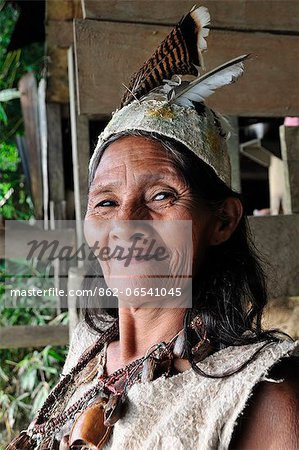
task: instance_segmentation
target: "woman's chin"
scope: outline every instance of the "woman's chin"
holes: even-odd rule
[[[150,277],[142,275],[138,276],[128,275],[125,276],[119,276],[109,277],[106,281],[107,285],[118,298],[119,303],[119,307],[139,307],[143,306],[149,308],[149,307],[170,308],[189,308],[192,297],[192,283],[191,279],[171,279],[168,277]]]

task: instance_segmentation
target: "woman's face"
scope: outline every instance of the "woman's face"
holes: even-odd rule
[[[84,233],[90,246],[97,240],[100,247],[107,246],[111,249],[117,246],[127,248],[133,238],[139,238],[140,244],[143,238],[147,238],[147,244],[155,240],[155,247],[161,246],[169,250],[170,261],[163,260],[158,263],[131,260],[131,272],[142,279],[145,273],[153,277],[158,266],[161,274],[166,269],[175,275],[185,267],[192,274],[196,273],[203,260],[204,253],[209,241],[213,219],[212,214],[195,200],[189,187],[171,157],[162,145],[157,141],[135,136],[127,136],[113,142],[104,152],[90,188]],[[100,261],[107,284],[114,286],[112,279],[123,273],[125,263],[112,258],[104,262]],[[191,225],[189,244],[186,238],[188,230],[187,225]],[[157,249],[151,248],[151,255]],[[86,223],[93,224],[87,227]]]

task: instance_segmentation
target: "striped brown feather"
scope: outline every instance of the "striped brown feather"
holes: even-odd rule
[[[202,35],[202,30],[209,22],[209,15],[206,7],[202,7],[190,10],[181,20],[171,31],[149,59],[143,65],[138,72],[133,74],[129,83],[128,88],[124,94],[121,103],[121,107],[129,103],[135,98],[140,98],[145,95],[154,88],[161,85],[164,79],[170,79],[174,74],[185,75],[189,74],[194,76],[198,75],[198,71],[195,66],[200,67],[202,58],[200,54],[205,49],[198,46],[199,38],[199,34],[205,37],[207,33]]]

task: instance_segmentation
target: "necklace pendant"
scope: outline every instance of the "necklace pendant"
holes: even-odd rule
[[[176,358],[185,358],[186,356],[185,345],[185,341],[184,332],[182,332],[177,336],[173,349],[173,356]]]
[[[76,420],[70,433],[69,439],[68,441],[70,449],[82,448],[101,449],[108,440],[112,431],[112,428],[104,424],[104,409],[107,403],[107,402],[103,397],[97,400],[81,413]]]
[[[123,407],[124,403],[122,399],[122,394],[118,393],[117,394],[111,395],[105,407],[104,412],[104,425],[107,426],[112,426],[119,420],[121,416],[123,411]]]
[[[154,378],[155,370],[157,366],[157,361],[153,358],[149,357],[144,361],[143,366],[141,373],[141,382],[143,383],[152,381]]]

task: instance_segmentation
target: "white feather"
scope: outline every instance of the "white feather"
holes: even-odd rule
[[[216,89],[229,84],[233,82],[243,74],[243,61],[250,55],[243,55],[239,57],[229,61],[202,76],[198,77],[194,80],[186,85],[186,83],[182,83],[182,85],[169,90],[168,97],[170,103],[174,103],[183,106],[193,106],[193,102],[203,102],[208,97],[213,94]]]
[[[210,24],[210,16],[209,12],[207,8],[203,6],[201,6],[193,10],[191,10],[191,16],[196,23],[200,26],[200,30],[198,34],[197,43],[198,48],[199,50],[203,50],[207,49],[207,43],[205,39],[204,38],[208,36],[209,32],[209,29],[204,27]]]

